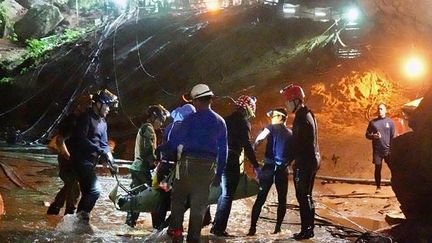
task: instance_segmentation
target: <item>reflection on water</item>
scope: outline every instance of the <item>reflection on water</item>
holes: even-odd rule
[[[107,176],[99,176],[102,188],[102,193],[93,211],[90,221],[91,226],[79,223],[75,215],[62,216],[63,210],[59,216],[46,215],[47,208],[44,203],[51,201],[62,184],[51,166],[42,166],[36,162],[34,168],[23,172],[22,167],[19,171],[25,181],[38,190],[6,189],[0,186],[0,192],[3,196],[5,202],[6,214],[0,217],[0,242],[144,242],[153,242],[157,239],[166,242],[166,235],[152,233],[151,218],[149,213],[141,213],[137,227],[133,229],[124,224],[126,212],[117,211],[107,195],[116,184],[115,178]],[[284,223],[282,233],[277,235],[271,234],[273,228],[276,210],[274,206],[277,196],[273,189],[268,198],[268,204],[264,207],[259,224],[257,237],[245,237],[250,223],[250,211],[255,197],[234,201],[229,223],[229,232],[237,237],[231,238],[217,238],[209,233],[210,227],[205,227],[202,231],[202,242],[293,242],[291,233],[299,231],[298,215],[297,211],[289,209]],[[331,236],[324,227],[317,227],[316,232],[315,242],[347,242],[347,240],[339,239]],[[30,161],[19,161],[15,163],[25,163],[26,168],[34,166]],[[128,185],[130,181],[126,176],[120,179],[123,185]],[[289,198],[295,198],[294,191],[290,184]],[[187,226],[189,211],[185,215],[185,227]],[[212,205],[210,213],[215,214],[216,206]]]
[[[63,183],[56,177],[48,177],[49,182],[38,186],[38,191],[16,189],[12,190],[5,190],[1,189],[1,193],[5,202],[6,214],[1,216],[0,225],[0,242],[86,242],[90,241],[95,242],[125,242],[141,241],[151,232],[140,230],[132,230],[133,234],[127,233],[125,233],[124,225],[125,213],[115,210],[114,206],[108,198],[108,194],[110,190],[116,183],[113,178],[105,177],[99,177],[103,188],[103,192],[94,209],[90,220],[91,226],[83,224],[79,224],[75,215],[62,216],[63,212],[62,210],[59,216],[46,215],[46,209],[44,202],[52,200],[55,194]],[[142,218],[147,218],[144,213]],[[41,174],[42,177],[47,175]]]

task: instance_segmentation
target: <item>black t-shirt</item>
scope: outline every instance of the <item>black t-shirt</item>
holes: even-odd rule
[[[228,146],[229,150],[239,155],[244,147],[246,156],[252,164],[255,167],[259,166],[254,152],[250,140],[251,124],[240,111],[235,111],[230,115],[224,118],[227,128]]]
[[[395,134],[395,126],[392,120],[386,117],[382,118],[378,117],[370,121],[366,132],[366,136],[368,139],[372,139],[373,153],[383,156],[388,155],[390,150],[390,143]],[[373,134],[378,132],[382,135],[380,139],[373,139]]]

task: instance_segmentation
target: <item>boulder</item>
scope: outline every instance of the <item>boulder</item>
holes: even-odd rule
[[[13,0],[5,0],[1,2],[0,3],[0,37],[4,37],[9,35],[13,33],[13,27],[14,23],[20,19],[25,14],[26,10],[25,8],[15,1]]]
[[[52,5],[44,4],[46,5],[37,5],[29,9],[26,15],[19,21],[14,25],[15,31],[18,36],[19,40],[24,40],[34,38],[40,38],[45,36],[56,28],[56,27],[64,18],[60,12],[58,8]]]
[[[16,1],[24,7],[28,9],[29,9],[34,6],[37,5],[42,5],[50,3],[51,2],[49,2],[42,0],[18,0]]]

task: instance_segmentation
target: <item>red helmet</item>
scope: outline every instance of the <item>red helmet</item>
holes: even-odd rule
[[[303,90],[300,86],[291,84],[280,90],[280,93],[284,96],[287,101],[291,101],[297,99],[301,99],[302,101],[305,97],[304,91]]]
[[[237,106],[242,108],[248,112],[251,117],[253,117],[255,116],[256,106],[256,101],[257,101],[256,97],[244,95],[239,96],[235,102],[235,103]]]

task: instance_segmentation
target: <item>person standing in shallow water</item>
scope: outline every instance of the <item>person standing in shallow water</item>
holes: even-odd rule
[[[133,188],[138,188],[132,192],[136,194],[144,190],[152,185],[152,177],[151,172],[155,167],[156,156],[155,152],[157,144],[156,132],[154,131],[161,128],[166,119],[169,115],[169,112],[161,105],[152,105],[148,107],[146,120],[141,126],[136,136],[134,162],[130,165],[129,169],[132,181],[130,187]],[[139,212],[128,212],[125,223],[134,228],[139,216]],[[158,212],[152,212],[152,222],[153,228],[158,229],[164,220],[158,214]]]
[[[318,130],[316,118],[312,112],[305,104],[305,97],[303,89],[300,86],[291,84],[280,91],[285,99],[288,112],[295,113],[292,130],[293,134],[293,150],[295,162],[293,166],[294,174],[294,184],[296,191],[296,196],[300,207],[301,229],[299,233],[294,234],[294,240],[308,239],[314,237],[314,224],[315,208],[312,194],[315,176],[320,164],[320,156],[318,142]]]
[[[94,207],[96,202],[100,195],[101,189],[95,170],[96,163],[108,164],[112,164],[114,160],[108,145],[107,124],[105,119],[109,112],[111,107],[117,106],[118,102],[118,98],[113,94],[107,90],[101,90],[92,96],[92,107],[79,116],[76,121],[76,125],[69,140],[71,160],[74,162],[74,167],[79,183],[81,194],[81,198],[78,205],[77,212],[77,217],[83,222],[88,223],[90,218],[90,213]]]
[[[197,112],[188,116],[183,121],[180,128],[178,151],[178,157],[181,157],[176,166],[176,179],[174,180],[171,199],[171,212],[172,217],[168,231],[173,242],[181,242],[183,238],[182,234],[183,230],[183,220],[185,209],[185,204],[189,198],[190,206],[190,215],[188,229],[187,242],[200,242],[201,231],[204,215],[207,209],[210,185],[219,186],[223,170],[224,170],[227,158],[227,130],[225,122],[223,118],[211,109],[211,105],[214,94],[206,84],[198,84],[193,87],[190,94]]]
[[[156,155],[160,158],[160,162],[157,167],[156,186],[158,186],[161,192],[162,202],[157,208],[161,221],[159,225],[159,230],[161,230],[169,225],[170,217],[166,218],[167,211],[169,211],[171,202],[171,183],[173,176],[172,174],[177,162],[177,150],[176,145],[180,131],[179,129],[184,118],[196,112],[196,110],[194,106],[189,103],[177,108],[170,113],[174,121],[165,127],[163,135],[163,141],[156,150]]]
[[[387,112],[385,104],[381,103],[377,106],[378,117],[370,121],[366,130],[365,135],[367,139],[372,140],[372,161],[375,166],[374,174],[376,186],[376,193],[379,193],[381,189],[381,175],[382,163],[383,159],[386,163],[389,163],[390,143],[395,135],[395,126],[392,120],[386,117],[386,112]]]
[[[80,193],[78,182],[74,168],[74,163],[70,158],[70,153],[68,147],[69,142],[68,140],[76,124],[76,120],[78,116],[86,111],[90,106],[91,102],[91,98],[89,94],[83,95],[77,98],[72,105],[73,111],[65,117],[59,125],[58,133],[55,137],[56,151],[58,154],[59,172],[59,176],[64,183],[64,185],[57,194],[54,200],[49,207],[47,211],[47,215],[58,215],[61,208],[66,204],[66,206],[64,214],[74,214]]]

